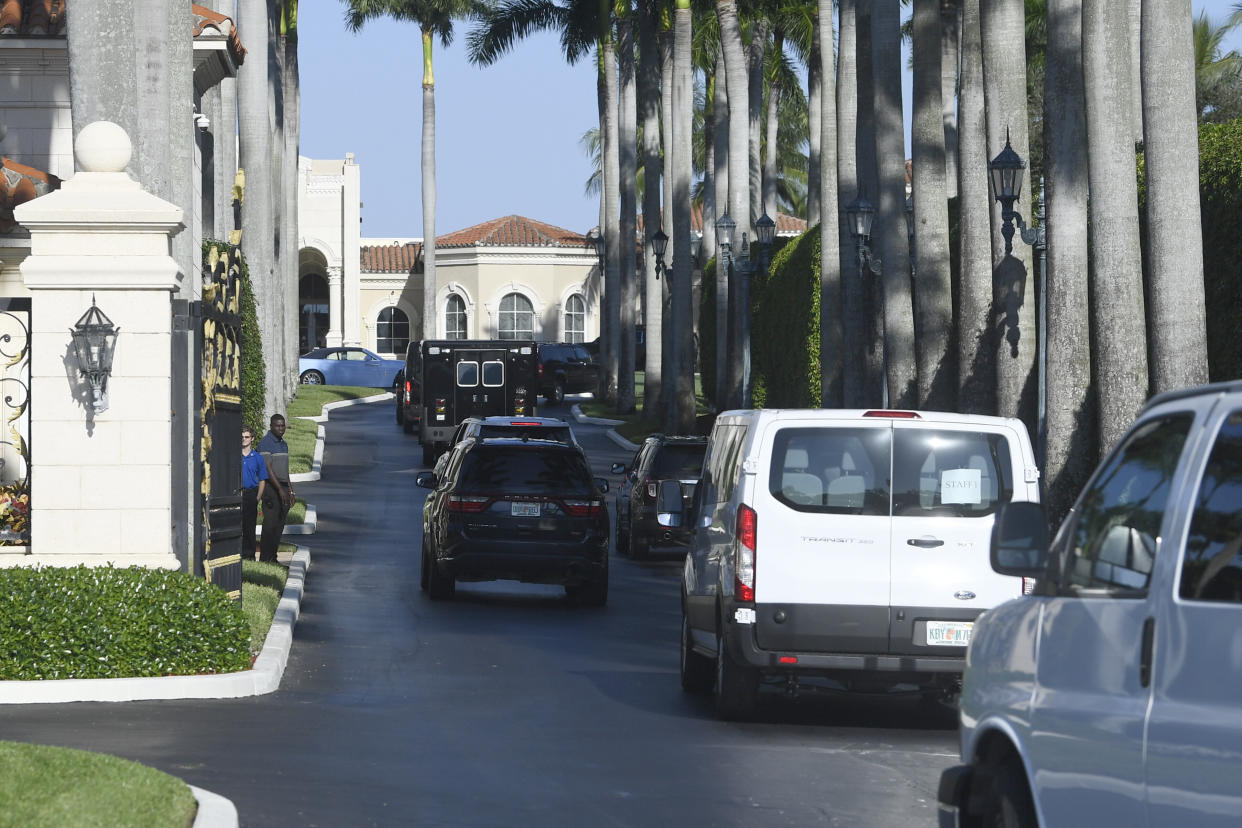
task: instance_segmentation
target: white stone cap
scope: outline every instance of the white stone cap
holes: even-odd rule
[[[110,232],[132,233],[153,232],[173,233],[182,227],[183,210],[175,205],[144,191],[141,185],[124,171],[132,156],[132,143],[122,127],[112,122],[98,121],[83,127],[75,141],[75,150],[79,172],[57,190],[18,206],[14,212],[16,220],[34,234],[40,230]]]

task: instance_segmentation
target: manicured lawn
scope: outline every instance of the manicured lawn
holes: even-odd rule
[[[317,423],[297,418],[309,416],[320,416],[323,405],[343,400],[362,398],[384,393],[385,389],[344,386],[321,386],[298,384],[297,397],[290,402],[286,411],[287,429],[285,436],[290,452],[290,473],[302,473],[311,471],[317,435]]]
[[[242,610],[250,627],[250,651],[253,655],[261,651],[287,580],[287,568],[283,564],[243,560]]]
[[[0,741],[0,828],[59,828],[63,826],[112,826],[116,828],[187,828],[196,812],[197,805],[188,786],[181,780],[152,768],[113,756],[57,747]]]
[[[290,508],[286,517],[285,525],[305,523],[306,514],[306,502],[299,497]],[[256,522],[259,527],[263,524],[261,509]]]
[[[622,436],[634,443],[639,444],[649,435],[663,430],[660,421],[649,421],[642,418],[645,377],[644,372],[635,372],[635,385],[637,404],[634,413],[625,415],[619,414],[601,401],[594,399],[580,403],[581,412],[588,416],[608,419],[623,420],[620,425],[615,426],[615,430]],[[700,415],[707,414],[710,410],[703,396],[700,377],[696,373],[695,378],[696,400],[696,413]]]

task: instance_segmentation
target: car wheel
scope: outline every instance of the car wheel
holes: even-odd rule
[[[972,795],[971,819],[963,824],[990,828],[1037,828],[1038,824],[1032,799],[1023,768],[1019,760],[1011,754],[993,755],[979,764],[976,774],[976,782],[981,788],[978,797]]]
[[[564,382],[560,380],[557,380],[554,386],[551,401],[556,404],[560,404],[564,402],[565,394],[565,389]]]
[[[399,397],[398,396],[396,407],[395,416],[396,424],[400,426],[404,426],[404,414],[402,405]]]
[[[455,578],[442,573],[433,557],[429,556],[427,563],[428,596],[434,601],[449,599],[455,594]]]
[[[617,522],[616,539],[616,550],[618,555],[623,555],[628,556],[630,553],[630,539],[627,521],[619,518]]]
[[[628,546],[630,557],[634,560],[638,561],[647,559],[650,551],[650,543],[646,540],[636,536],[632,523],[628,532]]]
[[[411,420],[407,418],[403,418],[403,422],[402,424],[404,433],[413,435],[416,430],[416,424]]]
[[[420,560],[420,589],[427,592],[429,584],[429,562],[428,549],[426,536],[424,533],[422,543],[422,552]]]
[[[712,665],[709,659],[692,650],[692,639],[688,621],[683,608],[680,653],[680,673],[681,685],[684,691],[699,694],[711,691],[713,679]]]
[[[759,683],[758,671],[752,668],[737,664],[727,650],[723,636],[718,633],[714,692],[716,713],[719,718],[727,720],[738,720],[746,718],[752,713],[757,702]]]
[[[325,384],[324,374],[316,370],[307,370],[301,374],[300,381],[302,384],[317,385],[321,385]]]

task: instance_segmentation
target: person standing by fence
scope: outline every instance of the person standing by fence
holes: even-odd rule
[[[244,560],[257,559],[256,532],[258,505],[263,496],[268,475],[265,460],[254,448],[254,431],[248,426],[244,426],[241,431],[242,449],[242,536],[241,553]]]
[[[277,562],[277,551],[283,531],[287,514],[294,501],[294,495],[289,477],[289,456],[288,445],[283,438],[286,428],[285,418],[279,414],[273,414],[270,420],[270,429],[260,442],[258,448],[264,459],[268,476],[267,485],[262,499],[263,509],[263,526],[260,541],[260,561]]]

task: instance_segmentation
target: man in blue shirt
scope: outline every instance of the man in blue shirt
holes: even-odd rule
[[[277,551],[288,511],[295,500],[289,477],[288,462],[288,445],[283,438],[286,428],[285,418],[279,414],[273,414],[270,420],[270,430],[259,443],[258,449],[264,458],[268,475],[266,488],[262,498],[263,510],[263,526],[260,541],[260,561],[277,562]]]
[[[254,432],[249,426],[244,426],[241,431],[242,447],[242,535],[241,554],[244,559],[258,559],[255,537],[259,500],[262,498],[268,476],[265,461],[257,451],[253,450]]]

